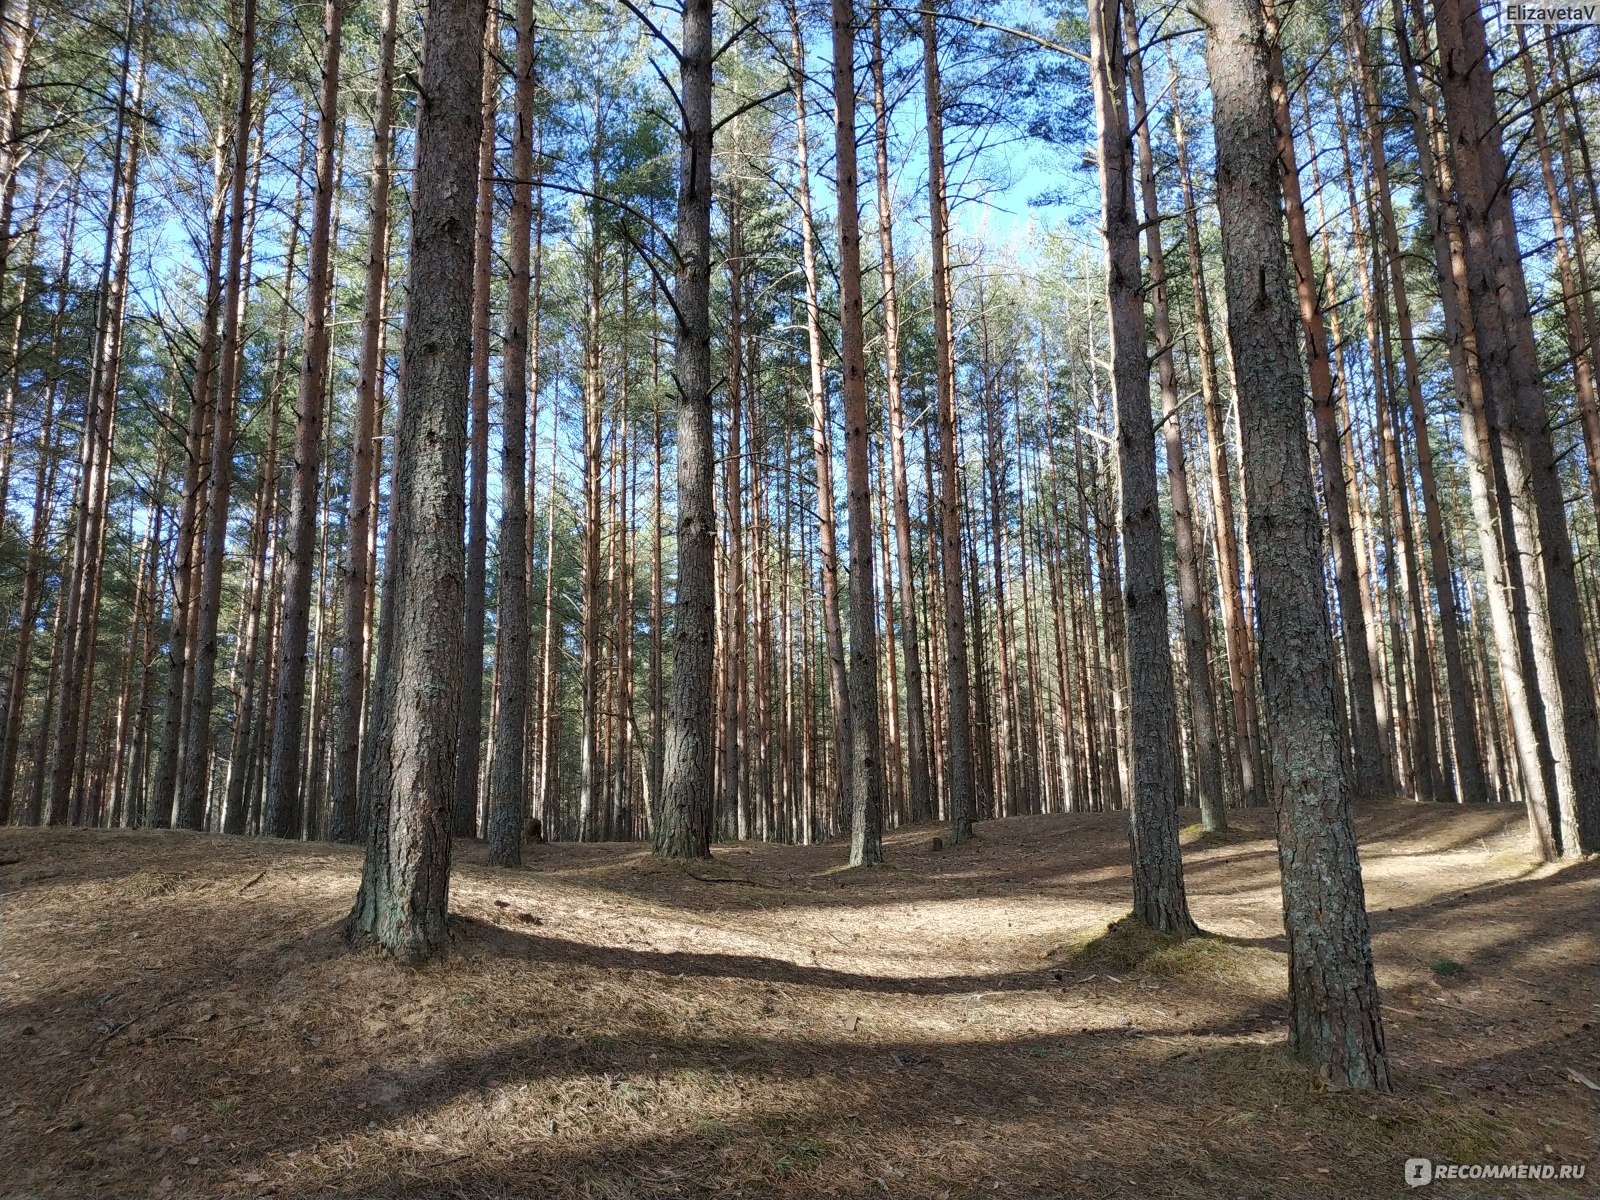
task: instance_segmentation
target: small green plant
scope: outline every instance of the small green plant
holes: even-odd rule
[[[1429,961],[1428,965],[1431,971],[1437,975],[1445,977],[1453,976],[1465,970],[1464,964],[1448,957],[1440,957]]]
[[[821,1161],[826,1155],[825,1148],[809,1140],[803,1139],[796,1143],[792,1149],[776,1160],[775,1165],[780,1174],[788,1175],[804,1167]]]

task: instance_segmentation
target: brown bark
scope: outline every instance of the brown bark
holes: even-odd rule
[[[526,565],[526,477],[530,315],[535,43],[533,0],[518,0],[516,8],[517,49],[511,170],[513,181],[509,231],[509,289],[502,371],[503,400],[501,474],[502,511],[498,547],[500,566],[495,662],[501,685],[491,766],[488,844],[491,865],[520,866],[525,807],[525,730],[527,726],[529,635]]]
[[[877,629],[871,481],[869,463],[860,251],[859,190],[855,118],[854,17],[852,0],[831,0],[835,112],[836,186],[839,252],[841,357],[846,458],[849,566],[851,582],[851,636],[849,674],[850,732],[851,866],[875,865],[882,862],[882,757],[878,697]]]
[[[310,620],[310,600],[316,532],[317,486],[320,474],[329,341],[327,310],[331,288],[335,141],[338,127],[339,62],[344,0],[325,0],[321,89],[319,95],[315,181],[307,272],[302,364],[300,369],[288,535],[283,548],[285,559],[271,745],[261,831],[275,837],[294,837],[301,826],[301,744]]]
[[[945,785],[952,842],[957,843],[970,839],[976,812],[973,777],[971,708],[961,544],[961,512],[958,498],[956,424],[947,255],[948,219],[945,204],[943,110],[938,59],[937,2],[931,0],[922,13],[922,28],[929,164],[931,271],[939,418],[940,491],[940,561],[942,569],[946,670],[943,682],[947,702]]]
[[[218,632],[232,483],[236,417],[240,390],[239,367],[241,306],[244,278],[246,201],[255,68],[256,0],[244,0],[239,58],[239,93],[234,125],[228,225],[229,240],[223,302],[220,378],[213,422],[206,523],[203,540],[197,635],[194,648],[194,680],[189,700],[175,824],[188,829],[204,829],[209,799],[211,731]]]
[[[391,117],[398,0],[384,0],[379,23],[378,85],[372,111],[372,159],[368,214],[368,244],[356,404],[352,433],[351,476],[344,571],[343,627],[341,637],[340,696],[336,712],[330,802],[330,839],[353,843],[360,835],[357,805],[359,746],[366,693],[368,653],[372,633],[367,598],[374,584],[368,569],[368,546],[374,527],[373,491],[380,451],[376,430],[388,281]]]
[[[370,739],[378,747],[360,781],[371,825],[362,882],[347,931],[357,944],[372,942],[402,961],[427,958],[445,945],[460,678],[466,395],[469,381],[473,261],[473,206],[480,127],[485,15],[481,0],[431,0],[424,28],[424,57],[412,198],[409,294],[429,301],[408,307],[378,658]]]
[[[662,806],[655,836],[656,853],[672,858],[708,857],[712,830],[712,685],[715,632],[715,522],[709,314],[712,117],[712,0],[686,0],[679,52],[683,109],[676,246],[678,269],[673,299],[676,317],[674,371],[679,392],[678,438],[679,552],[671,707],[665,737]]]

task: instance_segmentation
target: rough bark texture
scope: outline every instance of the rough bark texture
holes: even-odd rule
[[[851,801],[851,866],[874,865],[882,861],[882,765],[878,694],[876,601],[862,300],[854,58],[854,16],[850,0],[831,0],[834,98],[835,106],[836,187],[839,248],[841,357],[845,427],[851,623],[849,686],[851,721],[850,797]]]
[[[1123,8],[1128,46],[1128,74],[1139,166],[1151,303],[1162,408],[1162,422],[1181,610],[1187,684],[1196,757],[1196,774],[1203,828],[1210,833],[1226,828],[1215,702],[1210,666],[1205,599],[1200,580],[1200,550],[1193,526],[1180,401],[1173,347],[1153,150],[1149,130],[1142,64],[1134,46],[1137,30],[1132,6]]]
[[[363,877],[348,929],[354,943],[374,943],[403,961],[425,958],[445,945],[460,678],[466,400],[470,361],[474,205],[485,11],[482,0],[432,0],[427,12],[412,207],[409,294],[428,301],[408,306],[383,600],[382,645],[374,685],[370,769],[362,771],[361,792],[371,819]]]
[[[1322,562],[1321,530],[1306,444],[1304,386],[1282,232],[1279,181],[1268,45],[1259,0],[1209,0],[1204,9],[1217,145],[1217,191],[1246,483],[1247,534],[1256,575],[1270,765],[1269,780],[1277,810],[1285,921],[1289,942],[1291,1048],[1338,1086],[1387,1090],[1390,1086],[1335,697],[1333,651]]]
[[[681,135],[676,253],[674,372],[679,393],[678,431],[679,555],[670,706],[665,733],[661,811],[655,834],[655,852],[673,858],[705,857],[710,854],[713,802],[713,660],[715,645],[715,521],[709,294],[712,117],[712,0],[686,0],[679,51],[684,124]]]
[[[1383,793],[1385,778],[1385,746],[1379,735],[1374,688],[1382,683],[1375,680],[1369,653],[1352,530],[1349,497],[1329,351],[1302,197],[1287,92],[1284,83],[1271,3],[1263,7],[1273,65],[1273,108],[1278,140],[1278,157],[1299,308],[1307,350],[1313,414],[1334,567],[1335,586],[1353,721],[1350,736],[1355,772],[1352,782],[1357,799],[1376,799]]]
[[[1573,855],[1600,847],[1600,749],[1592,675],[1584,642],[1571,539],[1538,366],[1528,295],[1501,136],[1482,14],[1477,6],[1442,0],[1435,5],[1440,86],[1454,157],[1466,282],[1491,453],[1510,507],[1511,533],[1530,565],[1525,587],[1534,659],[1555,770],[1556,831],[1561,853]]]
[[[1138,683],[1130,690],[1131,780],[1129,820],[1135,919],[1151,928],[1184,937],[1198,932],[1187,908],[1178,838],[1179,781],[1174,741],[1173,686],[1144,313],[1138,218],[1134,201],[1133,166],[1119,0],[1097,0],[1090,8],[1090,30],[1112,363],[1125,607],[1125,644],[1130,676]]]

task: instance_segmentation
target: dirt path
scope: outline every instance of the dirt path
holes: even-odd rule
[[[415,971],[345,951],[337,930],[355,892],[360,854],[343,848],[157,832],[3,831],[3,1006],[0,1010],[0,1193],[6,1196],[549,1197],[1319,1197],[1588,1195],[1596,1183],[1439,1184],[1408,1193],[1402,1161],[1579,1163],[1593,1159],[1599,1096],[1568,1072],[1600,1083],[1595,924],[1600,863],[1539,869],[1525,855],[1521,809],[1400,806],[1362,814],[1363,861],[1397,1094],[1379,1098],[1325,1093],[1285,1052],[1283,951],[1275,852],[1258,813],[1245,836],[1185,852],[1192,909],[1214,938],[1177,947],[1094,941],[1128,907],[1123,822],[1118,814],[1020,819],[982,825],[976,845],[932,853],[930,827],[891,834],[887,870],[842,872],[843,847],[733,846],[686,872],[631,846],[539,847],[523,872],[489,870],[479,846],[460,847],[452,897],[458,941],[448,961]]]

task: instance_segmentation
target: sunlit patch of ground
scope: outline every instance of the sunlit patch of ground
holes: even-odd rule
[[[339,932],[361,863],[356,850],[164,832],[3,831],[0,1190],[5,1196],[552,1197],[1373,1197],[1403,1193],[1402,1160],[1583,1162],[1593,1154],[1600,1069],[1594,928],[1600,863],[1545,869],[1527,859],[1521,809],[1396,805],[1361,815],[1364,867],[1397,1094],[1378,1097],[1323,1092],[1284,1049],[1285,972],[1276,857],[1265,813],[1233,814],[1245,836],[1186,839],[1186,871],[1194,915],[1216,937],[1183,946],[1107,928],[1128,910],[1127,843],[1119,814],[1029,818],[981,825],[977,843],[933,853],[929,827],[892,834],[886,870],[839,872],[843,847],[731,846],[692,868],[659,863],[635,846],[539,846],[521,871],[488,869],[479,845],[458,846],[455,947],[445,960],[413,971],[344,948]],[[1432,1190],[1450,1196],[1583,1195],[1584,1185],[1500,1183]]]

